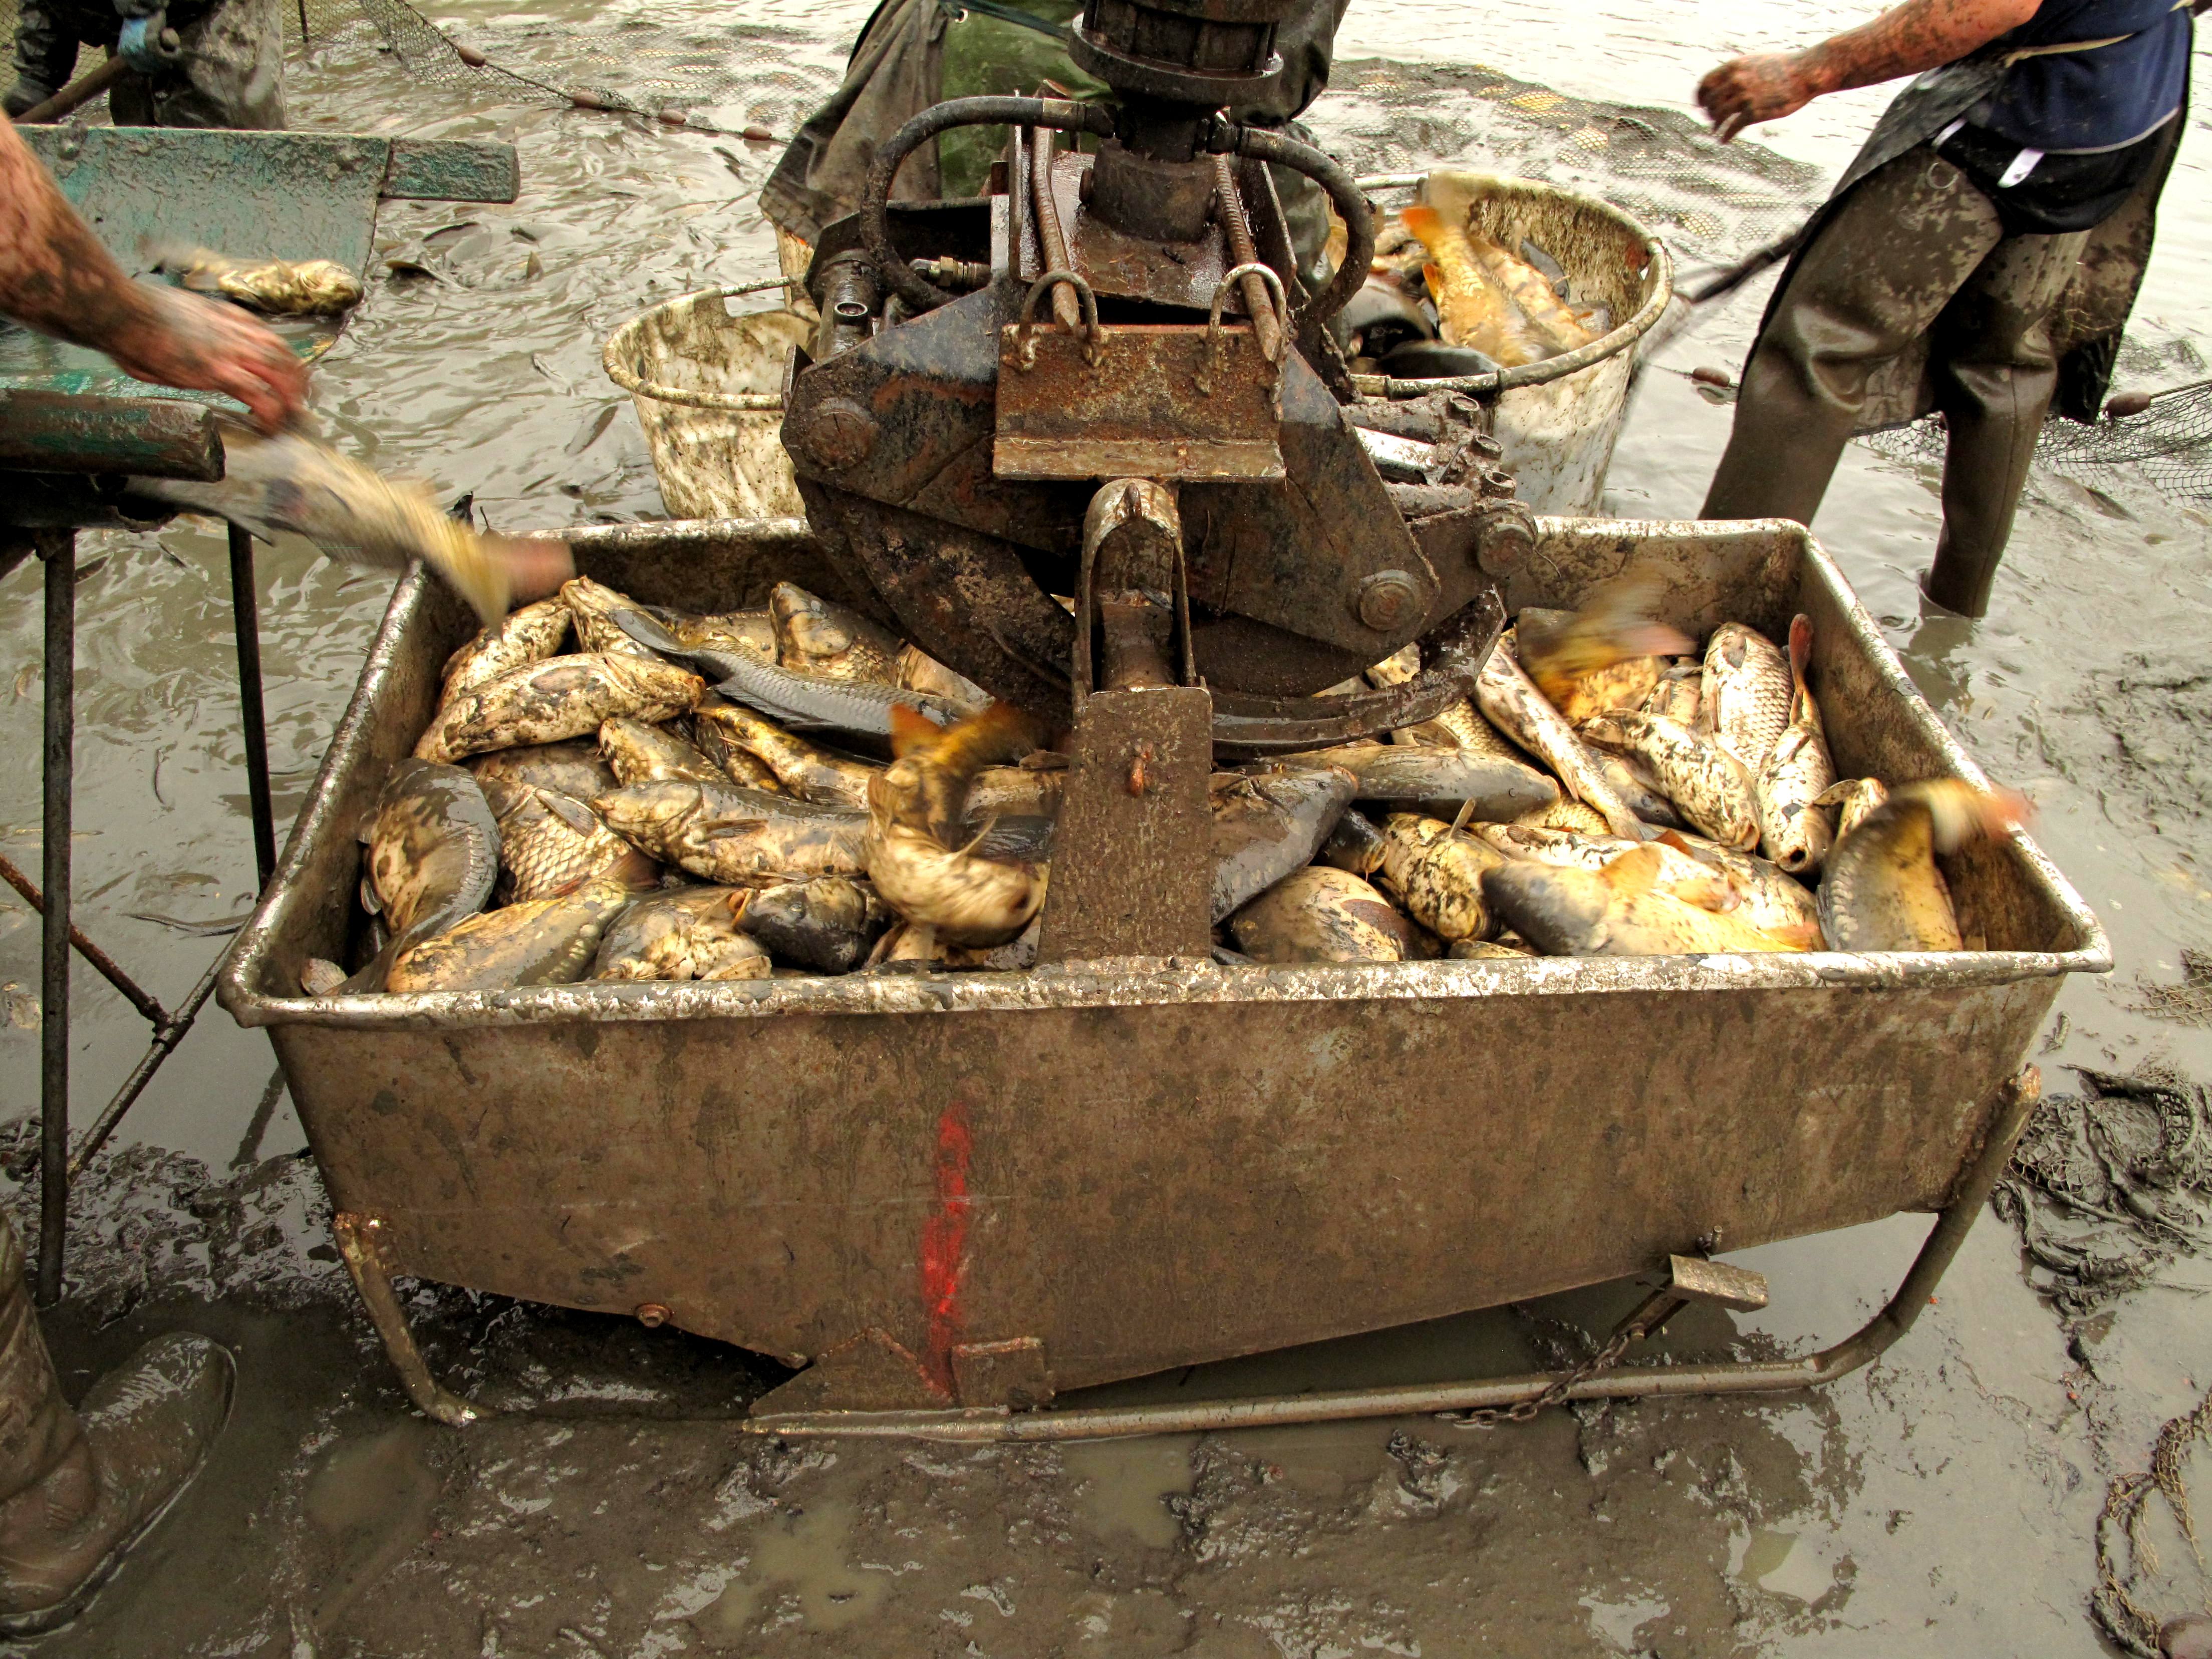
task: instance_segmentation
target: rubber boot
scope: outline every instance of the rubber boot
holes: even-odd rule
[[[68,1408],[35,1321],[15,1231],[0,1212],[0,1637],[21,1637],[51,1630],[74,1617],[112,1574],[128,1548],[155,1523],[197,1474],[228,1415],[235,1370],[228,1350],[204,1337],[181,1333],[158,1337],[94,1384],[76,1413]]]
[[[49,3],[31,0],[21,8],[14,43],[15,83],[0,100],[0,111],[12,120],[51,97],[70,81],[79,52],[78,31]]]

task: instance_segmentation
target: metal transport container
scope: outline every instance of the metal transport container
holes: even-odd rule
[[[396,1273],[676,1326],[811,1367],[754,1408],[786,1429],[908,1427],[960,1436],[1107,1433],[1366,1412],[1617,1393],[1802,1386],[1860,1364],[1906,1327],[2001,1170],[2033,1091],[2013,1078],[2065,974],[2110,969],[2103,930],[2028,838],[1973,846],[1944,864],[1971,951],[1472,961],[1267,969],[1167,958],[1028,972],[572,986],[507,992],[305,998],[298,975],[308,957],[343,957],[356,912],[357,825],[430,714],[443,661],[474,626],[463,604],[418,569],[400,584],[274,882],[222,973],[221,1000],[240,1023],[268,1029],[333,1200],[341,1246],[419,1405],[450,1422],[473,1413],[428,1379],[388,1283]],[[1040,1409],[1056,1391],[1527,1298],[1673,1264],[1678,1284],[1726,1266],[1696,1260],[1700,1239],[1734,1249],[1911,1211],[1944,1211],[1916,1273],[1875,1328],[1816,1359],[1320,1396],[1176,1418]],[[1835,568],[1800,526],[1543,520],[1508,603],[1563,605],[1636,559],[1667,571],[1666,617],[1694,634],[1741,618],[1780,638],[1798,611],[1814,622],[1813,675],[1840,775],[1981,776],[1915,690]],[[801,521],[716,520],[567,532],[587,574],[645,599],[703,611],[757,603],[781,577],[837,592]]]

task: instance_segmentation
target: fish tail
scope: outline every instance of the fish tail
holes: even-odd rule
[[[916,708],[900,703],[893,703],[890,708],[890,742],[894,758],[902,758],[916,750],[936,744],[945,733]]]
[[[1898,790],[1897,795],[1919,800],[1930,812],[1936,846],[1947,853],[1976,839],[2001,837],[2027,823],[2033,811],[2026,797],[2013,790],[2000,788],[1983,789],[1961,779],[1936,779]]]
[[[1425,246],[1433,250],[1436,238],[1441,235],[1444,228],[1443,219],[1434,207],[1423,204],[1415,204],[1402,210],[1401,221],[1408,231]]]
[[[994,702],[981,714],[940,732],[931,726],[932,740],[926,759],[957,777],[970,778],[986,766],[1014,761],[1038,746],[1035,720],[1021,710],[1002,701]]]

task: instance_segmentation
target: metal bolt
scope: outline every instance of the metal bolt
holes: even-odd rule
[[[1360,586],[1357,607],[1359,618],[1365,625],[1378,631],[1392,631],[1412,619],[1420,602],[1419,587],[1413,577],[1402,570],[1386,570],[1370,575]]]
[[[825,468],[842,469],[854,465],[868,457],[880,431],[873,416],[857,400],[845,397],[825,398],[803,425],[801,437],[806,456]]]
[[[1476,557],[1479,567],[1494,577],[1503,577],[1520,569],[1534,554],[1535,546],[1534,522],[1524,506],[1517,502],[1508,502],[1493,510],[1480,527],[1476,539]]]
[[[672,1316],[667,1306],[655,1303],[647,1303],[639,1305],[635,1310],[635,1316],[641,1324],[649,1328],[656,1328],[666,1323]]]

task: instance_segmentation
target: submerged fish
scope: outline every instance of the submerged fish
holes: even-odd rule
[[[694,730],[702,743],[722,745],[711,750],[736,775],[721,750],[726,748],[749,754],[768,769],[779,787],[801,800],[865,811],[869,781],[884,769],[876,764],[833,754],[787,732],[750,708],[732,704],[710,702],[694,711]]]
[[[1297,871],[1250,902],[1231,919],[1230,928],[1240,951],[1261,963],[1398,962],[1416,952],[1412,924],[1373,885],[1350,872],[1322,864]]]
[[[866,960],[875,940],[893,919],[890,912],[867,885],[842,877],[827,877],[757,889],[747,894],[738,913],[738,925],[778,957],[826,974],[843,974]]]
[[[1740,623],[1729,623],[1717,628],[1708,643],[1704,662],[1702,702],[1709,728],[1722,744],[1753,775],[1764,763],[1790,721],[1792,682],[1789,660],[1766,637]]]
[[[1965,948],[1948,885],[1935,857],[1980,838],[2007,836],[2025,820],[2024,799],[2007,791],[1984,792],[1960,780],[1942,779],[1902,786],[1836,843],[1828,857],[1818,901],[1830,947],[1841,951],[1958,951]]]
[[[1571,726],[1607,708],[1635,707],[1653,689],[1662,670],[1656,657],[1692,651],[1695,642],[1655,615],[1664,597],[1664,580],[1656,566],[1637,565],[1594,586],[1574,611],[1523,610],[1516,620],[1515,652],[1522,667]]]
[[[1487,658],[1477,683],[1477,703],[1485,717],[1525,750],[1546,763],[1568,793],[1600,812],[1614,833],[1636,840],[1643,834],[1638,818],[1612,789],[1594,757],[1522,670],[1508,642],[1502,639]],[[1486,816],[1504,820],[1517,813],[1495,813]],[[1547,804],[1539,800],[1520,810]]]
[[[617,833],[655,855],[712,883],[749,885],[763,877],[863,874],[866,817],[860,813],[816,806],[729,784],[669,781],[629,786],[603,793],[590,804]]]
[[[1753,781],[1762,851],[1784,871],[1805,874],[1817,870],[1832,844],[1833,834],[1828,813],[1820,799],[1836,781],[1819,713],[1805,680],[1811,646],[1811,623],[1805,615],[1794,617],[1790,632],[1793,686],[1790,722]]]
[[[1729,913],[1706,910],[1669,892],[1659,881],[1662,848],[1648,845],[1630,848],[1595,872],[1514,860],[1490,870],[1482,879],[1485,896],[1505,922],[1547,954],[1580,956],[1662,955],[1789,951],[1800,948]]]
[[[349,985],[354,990],[383,990],[388,971],[399,955],[481,910],[490,896],[498,870],[499,834],[490,807],[475,778],[459,767],[407,757],[398,762],[362,835],[368,850],[363,888],[391,932],[378,956]]]
[[[744,889],[708,885],[639,899],[606,930],[591,969],[592,979],[634,981],[718,981],[769,977],[771,964],[766,950],[738,927],[737,913],[751,895]]]
[[[1857,826],[1869,813],[1888,799],[1888,791],[1877,778],[1865,777],[1838,781],[1816,799],[1815,805],[1838,811],[1838,818],[1832,840],[1839,840]]]
[[[608,719],[626,715],[653,723],[688,711],[705,692],[699,678],[672,664],[596,653],[556,657],[506,674],[462,694],[444,731],[442,749],[450,756],[551,742],[596,733]]]
[[[216,295],[264,313],[279,315],[338,315],[360,302],[365,293],[360,279],[349,267],[325,258],[291,262],[279,259],[241,260],[202,247],[173,245],[159,248],[142,247],[142,254],[150,254],[153,268],[177,276],[182,287],[198,293]]]
[[[599,728],[599,750],[621,785],[673,780],[720,782],[729,781],[727,773],[698,749],[664,726],[650,724],[626,715],[608,719]]]
[[[1431,257],[1423,271],[1428,289],[1437,307],[1442,336],[1447,343],[1471,347],[1506,368],[1532,362],[1549,354],[1508,295],[1491,278],[1477,258],[1462,225],[1449,224],[1433,207],[1418,204],[1403,210],[1404,226],[1420,240]]]
[[[393,963],[387,988],[396,993],[481,991],[565,984],[581,979],[591,967],[606,927],[632,902],[633,895],[617,883],[595,880],[573,894],[516,904],[471,917],[400,955]]]
[[[1218,922],[1294,870],[1310,862],[1346,811],[1358,785],[1355,776],[1339,767],[1310,769],[1214,774],[1208,787],[1212,862],[1212,918]]]
[[[526,902],[570,894],[595,878],[604,878],[634,892],[656,885],[660,868],[653,859],[612,830],[581,800],[538,786],[525,786],[498,816],[502,873],[495,892],[499,903]]]
[[[1597,716],[1584,724],[1580,732],[1593,742],[1632,753],[1649,765],[1666,794],[1692,826],[1725,845],[1748,849],[1758,845],[1759,829],[1750,773],[1730,751],[1665,717],[1617,712]]]
[[[133,477],[132,490],[197,511],[213,514],[268,539],[285,532],[303,536],[339,562],[399,569],[418,557],[466,600],[487,624],[507,614],[517,568],[566,566],[571,559],[565,543],[482,534],[453,518],[419,485],[389,480],[314,440],[293,432],[266,438],[247,428],[222,423],[226,477],[216,483]]]
[[[503,814],[528,786],[536,786],[584,801],[617,786],[617,780],[592,743],[568,739],[562,742],[520,746],[471,756],[462,763],[483,787],[495,817]]]

